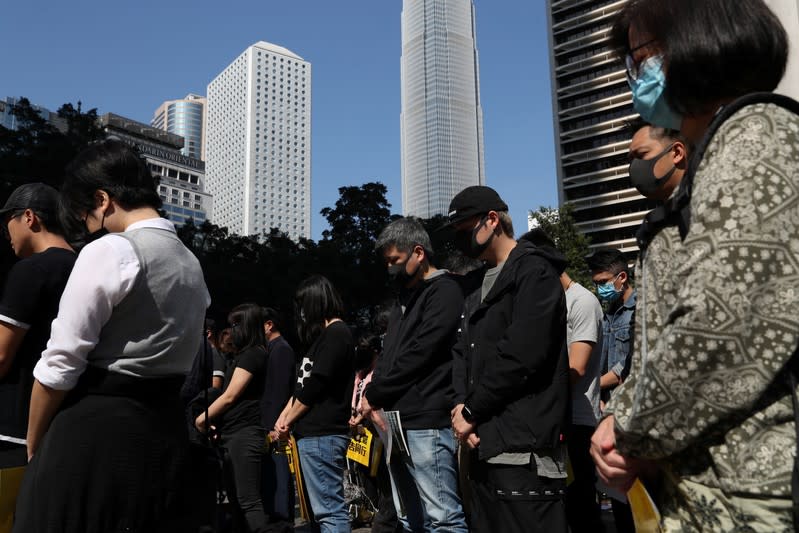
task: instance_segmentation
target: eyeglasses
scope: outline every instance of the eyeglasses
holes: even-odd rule
[[[625,57],[625,63],[627,76],[632,80],[637,80],[640,74],[641,66],[649,59],[654,56],[649,56],[637,61],[634,58],[634,53],[639,50],[651,45],[657,41],[654,39],[649,40],[649,41],[630,49]]]
[[[613,282],[621,275],[621,272],[611,278],[602,280],[597,280],[593,281],[594,285],[597,287],[602,286],[600,285],[605,285],[606,283]]]

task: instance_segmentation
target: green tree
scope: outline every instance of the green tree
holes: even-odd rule
[[[66,104],[59,109],[60,123],[63,127],[63,131],[39,114],[26,98],[21,98],[10,111],[16,117],[17,129],[11,130],[0,126],[0,205],[2,205],[14,189],[23,184],[33,182],[43,182],[60,189],[65,167],[88,143],[99,138],[103,133],[97,122],[97,111],[93,109],[85,113],[81,111],[80,103],[76,109],[70,104]],[[13,260],[13,255],[8,247],[2,247],[0,254],[0,275],[4,274]]]
[[[18,127],[14,131],[0,127],[0,190],[0,195],[4,199],[13,189],[22,184],[37,181],[45,182],[59,189],[66,164],[70,161],[91,142],[101,138],[104,134],[97,122],[96,108],[84,113],[79,102],[76,109],[72,104],[64,104],[57,112],[62,130],[56,127],[53,123],[42,117],[26,98],[21,98],[11,111],[17,120]]]
[[[341,292],[352,318],[360,322],[374,315],[376,307],[389,296],[386,280],[386,268],[373,246],[381,230],[398,216],[391,214],[391,204],[386,200],[387,188],[383,183],[370,182],[359,186],[348,186],[339,188],[339,198],[334,207],[327,207],[321,210],[330,227],[325,231],[317,249],[317,258],[322,264],[319,272],[327,276]]]
[[[590,254],[590,238],[580,232],[573,217],[574,207],[570,204],[566,204],[559,208],[541,207],[536,211],[530,211],[529,213],[533,220],[533,224],[546,232],[553,240],[557,247],[565,256],[568,262],[566,271],[571,278],[590,290],[594,288],[585,258]]]

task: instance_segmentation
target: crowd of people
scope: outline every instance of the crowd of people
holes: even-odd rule
[[[2,228],[19,260],[10,271],[0,302],[0,471],[24,471],[19,487],[1,486],[16,493],[15,509],[0,508],[0,527],[13,523],[13,533],[195,532],[211,526],[218,486],[224,487],[236,532],[293,531],[295,490],[285,447],[297,455],[314,529],[327,533],[351,531],[344,484],[349,438],[364,427],[393,439],[376,472],[380,505],[373,532],[602,532],[599,489],[610,493],[617,532],[641,527],[641,508],[626,496],[633,485],[646,487],[659,514],[654,527],[662,531],[791,531],[799,521],[796,388],[799,300],[799,103],[773,93],[785,70],[788,35],[762,0],[629,0],[616,18],[611,37],[624,60],[639,122],[630,124],[630,182],[657,204],[638,230],[639,253],[634,269],[620,249],[598,249],[586,259],[594,287],[583,287],[551,236],[536,228],[516,239],[506,202],[489,186],[470,186],[453,197],[446,216],[459,262],[442,269],[423,224],[411,217],[396,219],[374,238],[397,298],[370,332],[353,332],[340,294],[328,279],[314,274],[296,288],[293,311],[299,343],[293,348],[281,334],[288,317],[254,302],[238,305],[219,326],[204,318],[210,299],[199,263],[177,237],[173,224],[158,216],[157,182],[133,147],[112,139],[91,145],[67,167],[61,191],[36,182],[15,189],[0,211]],[[77,225],[85,230],[85,245],[76,255],[63,228]]]

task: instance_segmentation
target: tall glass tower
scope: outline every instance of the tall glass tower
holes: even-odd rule
[[[482,114],[480,101],[478,55],[476,45],[474,4],[472,0],[404,0],[402,16],[402,47],[401,70],[402,100],[401,123],[403,214],[427,218],[437,214],[446,214],[451,199],[466,186],[485,184]]]
[[[201,160],[205,160],[204,147],[204,119],[206,98],[195,94],[189,94],[184,99],[165,101],[155,112],[150,126],[182,136],[185,142],[182,151],[183,155]]]

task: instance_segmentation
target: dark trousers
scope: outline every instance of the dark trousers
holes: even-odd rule
[[[371,533],[398,533],[403,532],[399,522],[394,505],[393,495],[389,473],[384,459],[378,468],[377,477],[374,479],[377,491],[377,505],[378,509],[373,519]]]
[[[272,453],[264,454],[262,462],[262,498],[264,510],[268,517],[269,525],[268,531],[276,533],[286,533],[294,530],[294,507],[295,503],[293,482],[288,463],[288,457],[284,454]]]
[[[264,431],[261,427],[249,426],[223,437],[223,445],[226,451],[226,459],[229,465],[232,484],[235,491],[235,499],[247,525],[250,533],[263,533],[267,531],[266,524],[266,516],[264,512],[261,495],[261,470],[265,437]]]
[[[567,431],[567,444],[570,462],[574,479],[567,489],[566,508],[569,525],[572,533],[599,533],[605,530],[601,521],[600,506],[597,500],[596,485],[596,472],[595,465],[590,455],[590,440],[595,428],[581,425],[571,425]]]
[[[612,510],[617,533],[635,533],[635,528],[630,505],[611,498]]]
[[[566,533],[568,529],[565,510],[565,479],[538,478],[534,464],[515,465],[490,464],[472,457],[470,472],[470,483],[472,495],[470,518],[470,531],[477,533]]]

